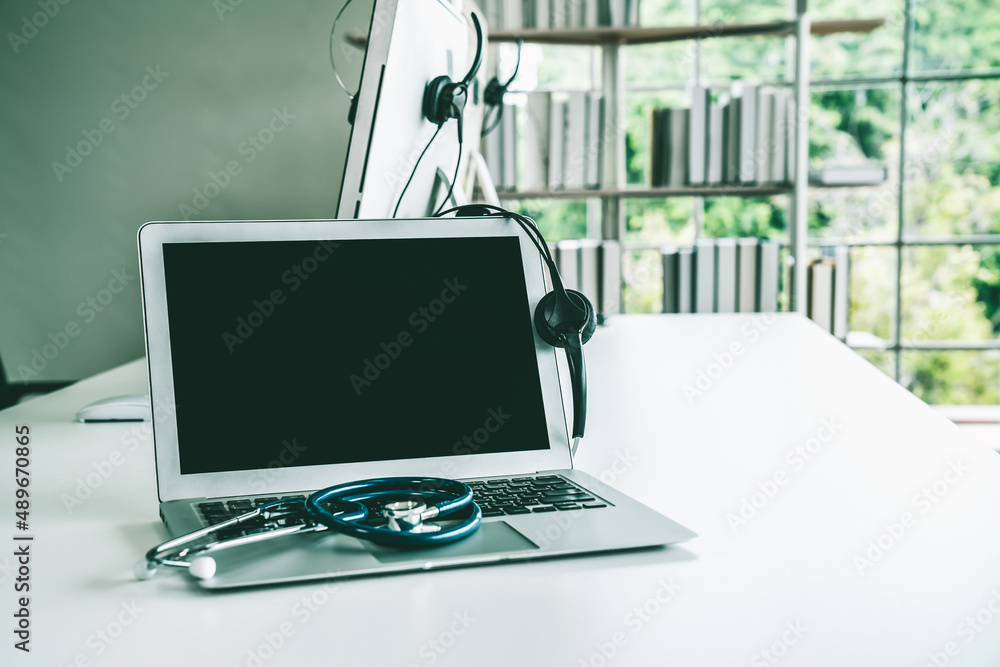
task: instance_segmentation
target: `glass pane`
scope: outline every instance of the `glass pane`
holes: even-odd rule
[[[748,23],[757,23],[783,20],[786,18],[787,0],[760,0],[756,2],[747,2],[740,0],[704,0],[702,4],[702,24],[723,23],[729,24]]]
[[[856,247],[851,249],[849,273],[849,327],[852,345],[876,346],[882,341],[891,343],[895,337],[895,314],[896,252],[894,247]]]
[[[636,198],[625,200],[626,224],[625,241],[642,241],[655,243],[691,244],[695,237],[695,228],[693,222],[693,208],[695,200],[689,197],[674,197],[663,199]]]
[[[625,82],[628,87],[644,86],[651,87],[662,87],[666,84],[683,84],[692,80],[695,60],[696,42],[692,40],[669,43],[629,46],[625,51]]]
[[[987,340],[995,338],[1000,324],[998,296],[1000,289],[1000,250],[998,246],[975,247],[968,246],[935,246],[909,247],[904,250],[903,281],[903,339],[908,342],[948,339],[953,340]]]
[[[601,88],[600,52],[598,47],[547,45],[524,43],[522,47],[521,62],[511,90],[526,91],[539,89],[548,90],[587,90]],[[517,46],[510,44],[501,44],[498,53],[499,74],[507,78],[513,73],[517,58]]]
[[[662,313],[662,299],[663,289],[661,253],[657,250],[624,251],[622,268],[624,284],[623,295],[623,313]]]
[[[983,351],[906,351],[903,355],[901,383],[925,402],[932,404],[956,405],[963,404],[985,404],[996,405],[1000,400],[1000,350]]]
[[[901,32],[903,24],[904,0],[824,0],[820,2],[812,2],[808,4],[812,21],[833,20],[885,18],[888,25],[896,25]]]
[[[586,238],[587,234],[587,205],[585,201],[557,199],[531,199],[519,201],[515,204],[508,201],[501,202],[514,211],[530,217],[536,221],[541,232],[547,242],[554,243],[566,239]]]
[[[852,188],[836,187],[814,187],[809,190],[810,210],[810,235],[824,238],[871,239],[882,240],[895,237],[898,229],[898,163],[900,120],[900,93],[898,87],[874,88],[822,88],[811,93],[810,120],[810,166],[814,168],[871,164],[883,165],[888,168],[888,178],[883,185]]]
[[[844,33],[813,37],[810,46],[811,68],[811,77],[816,80],[878,75],[898,75],[902,70],[903,39],[901,26],[887,24],[869,33]]]
[[[871,350],[856,350],[859,355],[891,378],[895,378],[895,363],[896,353],[891,351]]]
[[[1000,232],[1000,81],[913,84],[909,109],[911,121],[907,136],[904,174],[906,179],[905,200],[906,229],[909,234],[936,235]]]
[[[787,71],[792,71],[786,60],[786,39],[772,37],[748,37],[746,38],[722,38],[703,40],[702,45],[702,54],[701,61],[702,79],[712,82],[726,81],[732,79],[744,79],[750,82],[772,82],[784,80]]]
[[[916,68],[923,71],[968,69],[1000,66],[1000,51],[996,46],[1000,38],[1000,17],[995,0],[977,0],[944,2],[928,0],[916,0],[914,11],[915,28],[913,61]]]
[[[788,198],[782,194],[777,196],[748,198],[740,197],[715,197],[705,198],[704,207],[704,237],[749,237],[786,239],[786,218],[788,210]]]
[[[640,18],[640,26],[657,26],[688,25],[694,23],[695,9],[695,0],[642,0],[639,6]]]

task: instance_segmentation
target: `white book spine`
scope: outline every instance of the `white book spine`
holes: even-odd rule
[[[565,101],[552,100],[550,105],[549,140],[549,161],[548,166],[549,188],[554,190],[564,188],[565,130],[567,105]]]
[[[519,30],[523,28],[522,13],[522,0],[505,0],[503,9],[504,13],[504,24],[507,30]]]
[[[759,312],[777,312],[780,269],[780,243],[768,240],[762,240],[759,245],[757,287]]]
[[[693,312],[702,313],[711,313],[715,311],[715,243],[709,239],[700,239],[695,243],[694,254],[694,286]]]
[[[578,240],[564,240],[557,243],[556,259],[559,272],[563,284],[566,289],[580,290],[579,258],[580,254],[580,244]]]
[[[502,138],[503,144],[503,169],[504,175],[503,179],[505,188],[511,190],[516,189],[517,181],[517,133],[516,129],[517,107],[512,105],[505,105],[501,123],[503,130]]]
[[[593,239],[584,239],[579,241],[579,285],[577,289],[587,297],[596,308],[600,301],[600,248],[601,242]]]
[[[536,27],[539,29],[548,29],[554,26],[552,21],[550,0],[536,0]]]
[[[757,284],[758,242],[756,238],[740,238],[737,243],[737,312],[757,312]]]
[[[706,170],[706,183],[711,184],[719,184],[723,182],[723,169],[725,150],[724,144],[726,137],[724,126],[725,104],[712,104],[709,109],[708,120],[708,156]]]
[[[769,182],[771,173],[772,152],[774,148],[773,129],[773,104],[774,98],[773,91],[767,87],[759,87],[757,91],[756,120],[756,163],[753,167],[757,183]]]
[[[736,280],[737,262],[736,252],[737,248],[735,239],[730,238],[720,238],[715,241],[716,251],[716,305],[715,312],[722,313],[731,313],[736,312],[737,288]]]
[[[796,176],[796,129],[798,122],[796,114],[796,104],[794,96],[789,94],[786,101],[786,118],[787,116],[785,141],[786,145],[786,180],[794,183]]]
[[[780,89],[775,92],[773,104],[773,134],[774,142],[771,154],[771,161],[770,180],[774,182],[786,181],[787,141],[788,108],[787,99],[790,94],[788,89]]]
[[[503,189],[502,139],[502,127],[497,127],[484,137],[484,157],[486,161],[487,167],[493,180],[495,188],[499,189]]]
[[[549,133],[551,94],[547,92],[533,92],[527,94],[527,103],[525,109],[525,121],[524,164],[525,176],[524,189],[532,191],[542,191],[548,187]]]
[[[584,179],[586,156],[586,127],[587,93],[582,91],[574,91],[570,93],[566,124],[566,138],[565,151],[566,161],[564,165],[565,172],[564,185],[566,189],[582,189],[584,185]]]
[[[584,186],[590,189],[600,188],[601,176],[601,167],[603,159],[603,146],[602,129],[604,120],[604,99],[600,94],[589,93],[587,97],[586,142],[585,181]]]
[[[687,183],[688,175],[687,171],[688,165],[688,132],[690,112],[687,108],[670,109],[669,136],[670,146],[667,182],[668,186],[680,187]]]
[[[692,185],[704,185],[706,176],[706,155],[708,151],[709,132],[708,127],[708,117],[710,101],[710,91],[703,86],[693,86],[691,90],[691,102],[688,127],[688,177],[687,182]]]
[[[739,182],[747,184],[756,182],[756,152],[757,115],[756,111],[757,101],[757,85],[744,85],[739,107]]]

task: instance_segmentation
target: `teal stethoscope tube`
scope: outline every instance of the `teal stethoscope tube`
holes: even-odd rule
[[[473,499],[472,490],[461,481],[426,477],[390,477],[364,480],[337,485],[315,492],[305,500],[305,509],[311,517],[333,531],[382,545],[396,547],[427,547],[449,543],[466,537],[477,529],[483,514]],[[404,495],[420,498],[427,506],[419,512],[420,520],[445,518],[464,509],[471,508],[471,513],[456,524],[433,532],[422,532],[418,530],[399,530],[386,527],[363,525],[368,512],[365,502],[385,498],[398,499]],[[325,505],[335,502],[342,506],[333,511]]]

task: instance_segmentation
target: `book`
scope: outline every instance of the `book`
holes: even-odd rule
[[[612,240],[605,240],[601,242],[599,260],[599,272],[600,302],[595,305],[599,314],[604,316],[618,314],[621,310],[621,247],[618,241]]]
[[[587,93],[583,91],[572,91],[569,96],[565,126],[565,155],[563,184],[566,189],[582,189],[584,185],[587,118]]]
[[[565,101],[552,99],[550,105],[549,136],[549,155],[548,170],[549,188],[553,190],[564,188],[565,130],[567,104]]]
[[[770,154],[770,181],[776,183],[790,181],[787,172],[788,100],[791,91],[784,88],[775,90],[772,109],[773,119],[773,149]]]
[[[706,184],[719,184],[723,182],[723,168],[726,153],[725,149],[726,135],[724,122],[727,103],[723,102],[718,104],[712,104],[709,109],[708,118],[708,140],[706,174]]]
[[[875,185],[883,183],[887,178],[887,168],[883,166],[872,164],[864,165],[833,165],[817,169],[809,168],[809,184],[822,186]]]
[[[663,280],[662,307],[662,313],[667,314],[679,313],[678,275],[679,269],[679,249],[671,244],[660,248]]]
[[[715,300],[716,304],[715,312],[722,313],[731,313],[736,312],[737,291],[737,245],[735,239],[729,238],[720,238],[715,240],[715,277],[716,293]]]
[[[665,185],[667,181],[668,162],[666,158],[669,145],[666,137],[669,127],[669,109],[663,108],[654,108],[651,112],[649,153],[650,157],[650,187],[657,187]]]
[[[796,166],[797,162],[796,139],[796,134],[798,125],[797,114],[797,107],[794,95],[789,93],[786,102],[787,106],[786,115],[786,180],[793,181],[796,179]]]
[[[759,244],[757,275],[757,297],[758,312],[777,312],[780,278],[780,257],[781,243],[774,241],[762,239]]]
[[[770,181],[771,173],[772,153],[774,149],[774,126],[773,107],[774,95],[771,87],[757,86],[756,110],[755,163],[753,168],[755,176],[755,182],[762,183]]]
[[[731,184],[739,183],[740,177],[740,119],[741,97],[732,96],[724,111],[724,120],[725,144],[723,170],[723,182]]]
[[[589,299],[596,309],[601,302],[600,295],[600,253],[601,241],[593,239],[581,239],[577,241],[578,253],[578,272],[579,276],[577,289]]]
[[[578,240],[565,240],[557,243],[555,256],[557,265],[561,279],[565,288],[580,291],[579,266],[579,256],[580,244]]]
[[[687,131],[688,137],[688,170],[687,183],[694,185],[704,185],[706,177],[706,156],[708,152],[709,134],[709,121],[708,116],[710,104],[710,92],[707,88],[700,86],[692,86],[691,91],[691,101]]]
[[[710,239],[698,239],[695,243],[693,257],[693,295],[692,312],[701,313],[711,313],[715,311],[715,242]]]
[[[517,133],[516,129],[517,107],[510,105],[506,105],[501,119],[502,157],[503,180],[504,188],[508,190],[515,190],[517,183]]]
[[[758,254],[758,240],[754,238],[739,238],[737,242],[736,264],[737,284],[737,299],[736,308],[737,312],[757,312],[757,276]]]
[[[667,155],[669,160],[666,185],[673,187],[679,187],[686,184],[688,177],[688,134],[690,110],[685,108],[670,109],[669,118],[668,143]]]
[[[595,93],[588,93],[586,111],[586,131],[584,177],[584,187],[591,189],[599,189],[602,178],[603,149],[604,145],[602,133],[604,122],[604,99],[602,95]]]
[[[738,182],[746,184],[754,183],[757,179],[756,166],[757,148],[756,144],[757,128],[757,85],[743,84],[740,96],[738,127],[739,127],[739,175]]]
[[[549,141],[549,133],[551,93],[545,92],[528,92],[524,112],[524,131],[525,135],[524,148],[524,189],[530,191],[542,191],[548,187]]]
[[[522,11],[523,4],[521,0],[505,0],[503,8],[503,24],[506,29],[511,30],[519,30],[523,28]]]
[[[484,158],[489,172],[494,183],[494,187],[498,190],[504,190],[503,175],[504,175],[502,157],[503,154],[501,137],[503,128],[499,126],[485,136],[484,143]]]
[[[832,316],[833,304],[833,277],[835,264],[831,258],[820,258],[809,264],[808,271],[807,298],[807,314],[814,322],[827,332],[832,332],[833,326]]]
[[[846,341],[849,329],[849,272],[850,248],[845,245],[823,247],[823,254],[831,259],[834,265],[833,272],[832,321],[831,333],[840,340]]]
[[[691,246],[678,248],[677,259],[676,285],[677,313],[694,313],[694,287],[695,249]]]

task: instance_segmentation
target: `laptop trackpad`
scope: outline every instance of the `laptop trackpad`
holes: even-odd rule
[[[408,549],[396,549],[368,543],[365,547],[382,563],[398,563],[412,561],[434,562],[440,559],[498,554],[502,552],[534,550],[539,548],[504,521],[481,522],[478,529],[470,536],[453,543],[429,549],[420,548]]]

